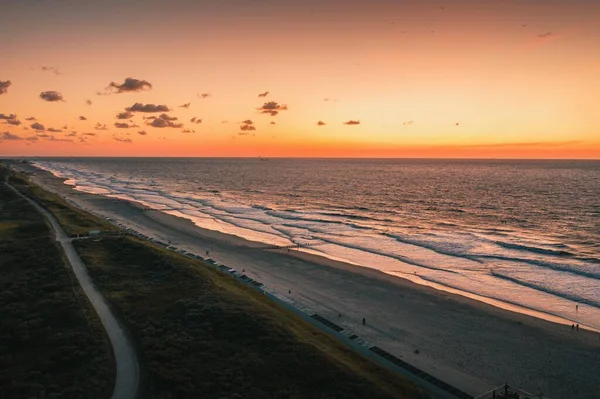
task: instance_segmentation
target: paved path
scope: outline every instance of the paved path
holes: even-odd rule
[[[116,376],[112,399],[135,399],[139,387],[140,379],[139,361],[131,343],[123,327],[112,312],[103,296],[94,285],[83,262],[74,247],[72,241],[62,228],[57,220],[52,214],[9,184],[8,180],[4,183],[18,195],[25,199],[47,218],[51,225],[57,239],[60,243],[76,277],[83,290],[97,313],[109,337],[116,364]]]

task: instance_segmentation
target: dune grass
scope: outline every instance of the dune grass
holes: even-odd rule
[[[114,374],[110,349],[105,341],[103,328],[64,260],[62,252],[52,237],[51,232],[42,215],[28,203],[4,185],[5,170],[0,166],[0,385],[0,398],[107,398],[111,394]]]
[[[426,397],[408,381],[390,372],[351,350],[296,315],[276,305],[258,292],[207,265],[131,236],[78,241],[75,244],[94,281],[130,329],[140,354],[145,383],[142,397],[147,398],[420,398]],[[29,185],[28,193],[37,199],[39,194],[46,208],[59,210],[55,214],[61,223],[68,223],[72,232],[105,222],[74,208],[56,196],[21,180],[21,186]]]
[[[115,230],[115,227],[109,223],[69,204],[57,195],[46,190],[28,181],[26,176],[13,174],[10,179],[11,184],[16,187],[30,198],[35,198],[38,203],[43,206],[54,214],[67,234],[72,237],[79,235],[85,235],[91,230]]]

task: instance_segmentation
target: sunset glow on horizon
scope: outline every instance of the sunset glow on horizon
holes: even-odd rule
[[[523,0],[465,1],[372,1],[368,2],[239,0],[109,1],[65,1],[24,0],[0,4],[0,35],[3,45],[0,67],[0,156],[100,156],[383,157],[520,158],[600,158],[600,3],[585,0],[536,2]]]

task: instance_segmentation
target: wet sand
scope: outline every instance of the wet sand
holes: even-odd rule
[[[189,220],[146,209],[142,206],[125,201],[76,191],[49,173],[36,171],[35,182],[57,193],[89,211],[116,220],[149,236],[203,256],[209,251],[209,257],[241,271],[304,307],[316,312],[421,369],[475,396],[501,384],[507,383],[535,394],[541,393],[553,399],[566,398],[600,398],[600,335],[596,332],[585,331],[573,332],[570,327],[502,309],[459,295],[441,291],[371,269],[357,266],[294,250],[266,250],[264,244],[251,242],[237,237],[199,228]],[[363,316],[367,322],[365,327],[361,323]]]

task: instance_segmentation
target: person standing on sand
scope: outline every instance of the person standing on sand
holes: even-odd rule
[[[362,325],[366,325],[366,321],[364,317],[362,320]]]
[[[579,324],[576,324],[576,330],[579,331]]]

